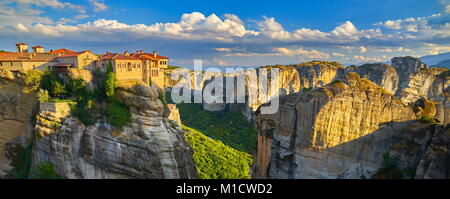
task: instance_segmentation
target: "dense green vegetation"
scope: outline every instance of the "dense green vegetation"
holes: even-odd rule
[[[177,105],[180,111],[181,120],[185,125],[196,129],[202,132],[209,137],[220,140],[227,145],[244,152],[249,153],[253,153],[256,148],[256,130],[254,126],[244,118],[244,116],[238,111],[232,111],[223,113],[206,111],[201,108],[199,104],[192,104],[182,103]]]
[[[115,100],[115,90],[117,86],[117,79],[115,73],[113,72],[113,68],[111,63],[110,61],[107,68],[107,72],[106,77],[103,84],[104,84],[105,93],[108,100],[111,102]]]
[[[108,117],[108,122],[115,127],[120,129],[124,125],[130,122],[131,120],[131,113],[128,108],[128,107],[123,104],[116,99],[115,96],[115,90],[117,86],[117,79],[115,73],[113,72],[113,68],[111,62],[108,64],[106,77],[103,84],[104,84],[103,88],[105,89],[105,95],[108,101],[108,104],[106,112]]]
[[[194,151],[193,160],[195,164],[199,178],[206,179],[241,179],[250,178],[250,167],[253,163],[252,156],[250,155],[227,146],[220,141],[209,138],[198,131],[189,127],[183,126],[183,130],[187,131],[185,135],[190,145]]]
[[[59,77],[57,73],[53,70],[47,70],[43,72],[38,70],[31,70],[26,73],[24,77],[24,82],[27,85],[23,92],[28,93],[33,91],[37,91],[40,102],[71,102],[71,113],[81,121],[84,125],[93,125],[97,120],[99,115],[106,113],[110,123],[117,128],[120,128],[127,123],[131,121],[131,114],[127,107],[115,99],[115,91],[117,83],[117,80],[111,63],[109,63],[106,76],[101,81],[97,82],[99,88],[93,91],[88,89],[86,81],[81,78],[75,78],[67,77],[66,81]],[[109,102],[106,110],[97,104],[105,101]],[[98,78],[103,77],[98,70],[94,72]]]
[[[19,179],[24,179],[28,178],[30,172],[32,160],[32,142],[31,142],[24,148],[18,149],[18,157],[16,157],[13,161],[12,165],[14,168],[13,172],[8,175],[8,178]]]
[[[39,164],[38,163],[36,173],[33,177],[33,178],[42,179],[59,179],[61,178],[54,169],[53,164],[49,162],[43,162]]]
[[[401,170],[397,168],[397,164],[396,160],[389,156],[390,155],[386,153],[383,157],[383,167],[371,178],[380,179],[400,179],[404,176],[403,175]]]
[[[87,87],[86,83],[83,79],[79,78],[75,79],[69,78],[69,81],[67,85],[67,89],[71,96],[71,99],[74,99],[76,103],[71,105],[71,113],[80,120],[83,124],[88,125],[93,125],[97,121],[98,117],[97,118],[98,109],[95,104],[95,97],[93,93]]]
[[[26,86],[25,85],[23,93],[29,93],[34,91],[38,91],[40,87],[40,83],[41,83],[44,72],[39,70],[30,70],[26,72],[24,78],[24,82]]]
[[[46,70],[43,75],[40,82],[40,88],[46,90],[52,98],[64,98],[68,94],[66,86],[63,80],[57,75],[55,71],[51,70]]]
[[[50,101],[50,97],[48,91],[43,89],[39,89],[38,96],[39,101],[42,102],[48,102]]]
[[[423,116],[419,118],[419,121],[423,123],[432,123],[433,122],[433,118],[432,118],[428,116]]]
[[[124,125],[130,122],[131,122],[131,113],[126,106],[120,103],[116,100],[113,101],[115,102],[110,103],[107,108],[107,110],[108,120],[110,124],[117,128],[121,128]]]
[[[180,66],[168,65],[167,69],[172,70],[176,69],[180,69],[183,67]]]
[[[391,158],[387,152],[383,157],[383,167],[371,178],[380,179],[409,179],[413,179],[415,176],[417,167],[413,166],[408,166],[408,167],[404,169],[400,169],[399,170],[397,161],[392,157]]]

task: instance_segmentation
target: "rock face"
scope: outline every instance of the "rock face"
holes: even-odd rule
[[[357,73],[362,77],[370,80],[383,88],[393,95],[395,94],[398,88],[399,80],[395,67],[385,64],[380,63],[376,63],[374,64],[365,64],[361,66],[357,67],[350,67],[345,71],[349,72],[353,72]]]
[[[430,116],[438,119],[442,123],[446,123],[450,122],[450,104],[447,99],[450,93],[450,72],[444,68],[429,67],[424,63],[418,59],[413,57],[397,57],[392,59],[392,66],[385,64],[365,64],[361,66],[353,66],[346,68],[344,74],[350,72],[356,72],[362,77],[371,80],[388,91],[407,104],[414,104],[419,100],[425,99],[433,102],[436,109],[435,115]]]
[[[173,87],[178,83],[187,83],[192,90],[192,93],[201,92],[212,82],[211,77],[218,74],[224,78],[233,78],[237,88],[245,88],[245,103],[235,101],[233,102],[226,101],[224,97],[211,97],[219,99],[224,103],[202,101],[203,109],[210,111],[240,110],[248,120],[253,120],[255,112],[260,105],[269,101],[273,96],[278,95],[282,96],[298,92],[304,88],[314,88],[322,86],[331,82],[344,72],[344,66],[336,62],[313,61],[296,65],[283,66],[281,65],[259,67],[267,70],[268,77],[272,68],[279,69],[279,76],[277,84],[277,88],[272,88],[270,80],[264,83],[259,81],[261,71],[259,69],[251,69],[243,71],[225,74],[208,72],[201,73],[197,71],[191,71],[183,70],[178,74],[185,72],[189,78],[182,78],[178,81],[169,81],[170,75],[166,75],[166,85]],[[222,85],[219,89],[223,92],[225,97],[226,92],[226,81],[224,80]],[[236,79],[243,76],[243,84],[240,84]],[[267,87],[267,91],[256,92],[265,86]]]
[[[447,127],[436,127],[431,142],[420,160],[417,170],[415,174],[415,178],[434,179],[450,179],[450,129]]]
[[[429,67],[418,59],[411,57],[392,58],[392,65],[396,68],[399,75],[399,88],[396,93],[397,97],[406,103],[413,103],[422,98],[434,101],[437,110],[434,117],[438,119],[443,123],[450,123],[450,104],[447,99],[450,93],[449,87],[450,83],[449,73],[448,69],[443,68]]]
[[[171,121],[167,118],[170,113],[167,106],[159,100],[156,88],[139,85],[124,84],[116,90],[117,98],[129,107],[132,114],[132,122],[118,130],[113,129],[107,122],[98,121],[94,126],[85,126],[76,118],[69,116],[65,118],[55,117],[55,113],[47,111],[40,112],[40,118],[36,126],[37,134],[47,135],[36,139],[33,151],[33,169],[41,162],[51,162],[60,176],[67,178],[163,178],[169,179],[182,178],[196,178],[195,166],[192,161],[192,151],[184,136],[184,132],[177,123]],[[60,126],[51,124],[62,124]]]
[[[405,128],[416,119],[414,111],[387,91],[368,80],[360,78],[357,73],[348,73],[342,82],[337,81],[323,87],[311,91],[292,94],[281,98],[280,109],[277,114],[267,115],[256,113],[256,120],[258,135],[258,150],[256,160],[255,177],[260,178],[353,178],[370,177],[382,166],[383,154],[387,153],[390,145],[395,141],[390,139],[399,133],[394,129]]]
[[[20,78],[16,77],[9,71],[0,69],[0,146],[0,178],[4,177],[12,169],[11,165],[12,161],[17,155],[17,149],[22,148],[29,142],[34,128],[32,119],[33,113],[37,111],[37,98],[35,93],[23,93],[24,86]]]

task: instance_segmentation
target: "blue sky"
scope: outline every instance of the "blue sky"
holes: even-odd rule
[[[290,64],[313,60],[326,60],[339,61],[345,64],[357,64],[369,62],[385,62],[396,56],[410,55],[417,56],[450,52],[450,0],[345,0],[249,1],[181,1],[169,0],[163,1],[73,0],[0,0],[0,49],[13,50],[15,42],[26,42],[32,45],[42,45],[48,49],[67,48],[75,50],[92,50],[97,53],[109,51],[123,52],[143,49],[149,51],[156,49],[161,54],[171,57],[171,64],[187,66],[193,64],[193,59],[203,59],[209,66],[251,66],[275,64]]]

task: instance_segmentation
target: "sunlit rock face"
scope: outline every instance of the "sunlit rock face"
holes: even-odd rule
[[[389,146],[395,141],[391,138],[400,132],[395,129],[406,128],[416,117],[414,111],[387,91],[368,80],[360,78],[357,73],[348,73],[342,81],[336,81],[321,88],[289,95],[281,98],[280,109],[276,114],[266,115],[256,113],[256,121],[259,140],[265,140],[258,143],[258,148],[271,148],[271,150],[258,150],[256,163],[266,165],[256,165],[255,177],[268,178],[355,178],[370,177],[381,167],[383,159],[382,155],[388,152]],[[270,158],[270,164],[266,160]]]
[[[390,93],[394,95],[398,88],[399,78],[395,67],[385,64],[380,63],[377,63],[373,64],[365,64],[357,67],[353,66],[347,68],[346,72],[353,72],[357,73],[363,78],[370,80],[383,88]]]
[[[54,165],[55,169],[63,178],[139,178],[162,179],[195,178],[196,174],[192,158],[193,152],[186,140],[183,131],[177,122],[168,119],[170,112],[168,106],[159,101],[157,88],[142,85],[120,84],[115,94],[119,100],[129,107],[132,114],[132,122],[118,130],[114,130],[106,121],[98,121],[95,125],[85,126],[77,119],[71,116],[63,118],[56,117],[54,112],[41,111],[36,126],[36,134],[45,136],[36,139],[33,151],[33,169],[41,162],[50,162]]]
[[[174,87],[178,85],[188,84],[192,90],[191,95],[199,92],[205,94],[205,89],[215,83],[211,76],[216,76],[224,78],[218,91],[213,92],[222,92],[223,95],[203,96],[207,99],[202,101],[203,109],[210,111],[217,111],[240,110],[248,120],[253,120],[255,112],[260,105],[267,102],[273,97],[278,95],[282,96],[298,92],[304,88],[314,88],[322,86],[331,82],[344,72],[344,66],[336,62],[330,62],[314,61],[297,65],[281,66],[283,65],[269,66],[264,66],[259,68],[230,73],[220,73],[192,71],[183,70],[174,72],[170,75],[166,75],[166,82],[170,88]],[[235,84],[235,90],[230,92],[234,93],[234,101],[227,100],[226,96],[230,96],[226,90],[233,86],[227,85],[226,78],[231,78],[231,82]],[[184,72],[188,72],[185,76],[190,78],[181,78],[177,81],[170,81],[169,78],[173,74],[180,74]],[[278,69],[277,83],[272,82],[271,79],[265,77],[274,77],[272,73],[272,69]],[[242,89],[245,101],[237,101],[237,89]],[[236,80],[241,77],[242,81]]]
[[[421,98],[424,98],[435,102],[437,111],[434,117],[438,119],[443,123],[447,123],[450,122],[450,104],[448,100],[449,92],[450,78],[448,69],[443,68],[429,67],[418,59],[411,57],[397,57],[392,59],[392,64],[397,70],[399,77],[399,88],[396,93],[397,97],[406,103],[410,104],[415,102]]]
[[[34,128],[33,123],[33,112],[37,111],[37,98],[35,93],[23,93],[24,86],[21,78],[15,76],[9,71],[0,69],[0,178],[4,177],[13,169],[11,165],[18,156],[18,152],[29,142]]]

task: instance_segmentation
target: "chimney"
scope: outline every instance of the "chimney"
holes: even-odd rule
[[[32,47],[34,53],[44,53],[44,47],[40,46],[36,46]]]
[[[125,51],[124,54],[125,56],[129,56],[129,52],[127,51]]]
[[[155,49],[153,52],[153,57],[155,57],[156,59],[157,55],[157,51]]]
[[[21,53],[26,52],[28,52],[28,44],[24,43],[17,43],[16,46],[17,52]]]

